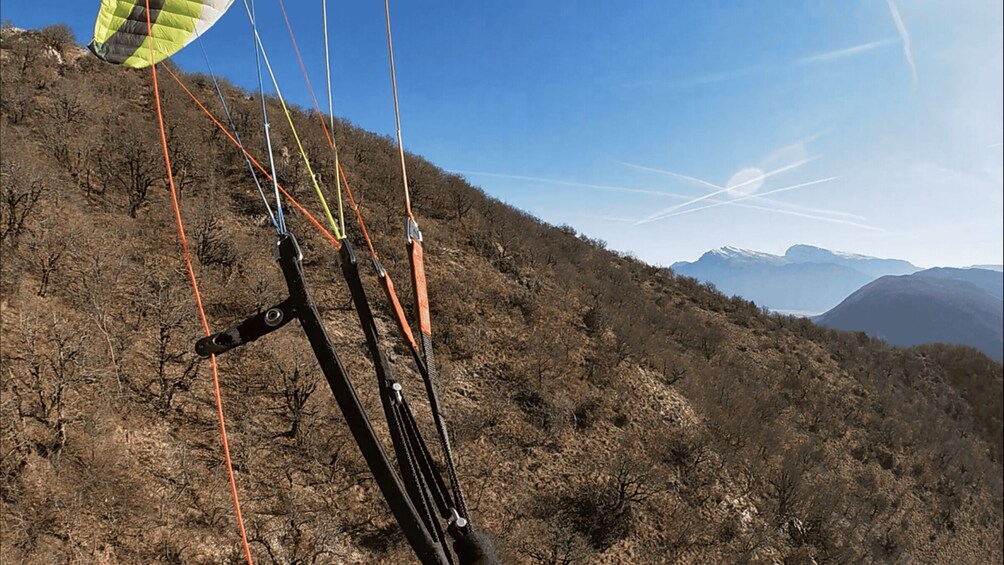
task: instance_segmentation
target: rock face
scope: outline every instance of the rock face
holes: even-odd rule
[[[906,261],[891,259],[883,259],[862,255],[837,252],[807,245],[794,245],[782,256],[742,249],[728,246],[705,253],[697,262],[680,262],[671,266],[676,273],[714,284],[722,293],[742,296],[772,310],[811,314],[824,312],[832,308],[853,292],[880,276],[907,274],[917,271],[917,267]]]
[[[1001,273],[978,269],[931,269],[907,276],[888,276],[879,278],[851,295],[839,305],[816,319],[818,323],[837,329],[861,331],[899,346],[909,346],[930,343],[944,343],[968,345],[979,349],[994,359],[1001,360],[1004,355],[1002,348],[1002,313],[1001,290],[1004,277]]]

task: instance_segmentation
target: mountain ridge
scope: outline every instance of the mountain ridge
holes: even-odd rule
[[[920,270],[908,262],[892,259],[882,259],[853,253],[837,252],[805,244],[797,244],[788,248],[783,256],[727,246],[704,253],[696,262],[677,262],[670,266],[674,272],[713,284],[724,293],[738,295],[776,311],[799,311],[814,314],[825,312],[836,305],[854,291],[883,274],[902,274]]]
[[[931,269],[907,275],[881,277],[855,292],[835,308],[813,319],[819,323],[838,329],[863,332],[885,340],[892,344],[906,347],[930,343],[949,343],[972,346],[1000,362],[1004,358],[1004,317],[1001,299],[1004,274],[985,270]]]

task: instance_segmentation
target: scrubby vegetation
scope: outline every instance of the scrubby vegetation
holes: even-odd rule
[[[568,227],[552,227],[487,197],[463,180],[409,154],[413,204],[423,227],[446,405],[475,519],[493,536],[507,563],[999,563],[1002,558],[1002,366],[970,348],[943,346],[896,349],[860,334],[829,331],[801,319],[768,314],[750,303],[615,252]],[[0,360],[0,563],[241,563],[241,557],[219,444],[208,368],[192,352],[200,330],[179,254],[157,139],[148,75],[99,63],[56,28],[37,32],[3,32],[0,102],[0,216],[2,348]],[[289,327],[221,358],[224,397],[238,481],[256,559],[259,563],[408,562],[412,559],[339,415],[300,332]],[[219,329],[283,298],[284,286],[271,257],[272,235],[242,158],[175,84],[162,80],[172,160],[210,319]],[[397,281],[407,281],[395,151],[391,141],[341,121],[337,133],[343,162],[386,266]],[[332,250],[306,221],[291,217],[322,315],[372,414],[379,414],[369,366]],[[231,86],[224,86],[238,126],[252,153],[264,154],[257,102]],[[274,122],[281,181],[308,205],[307,175],[278,119]],[[419,384],[383,303],[374,301],[394,369],[416,392]],[[297,110],[295,118],[321,178],[333,178],[322,132],[310,115]],[[220,110],[207,76],[182,75],[212,109]]]

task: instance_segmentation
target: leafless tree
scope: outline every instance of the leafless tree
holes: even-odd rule
[[[108,148],[100,154],[99,163],[102,178],[106,184],[110,184],[119,189],[125,198],[125,207],[130,217],[135,218],[139,209],[145,204],[150,188],[162,177],[158,174],[163,168],[163,161],[141,144],[119,139],[118,143]]]
[[[7,243],[15,244],[20,236],[24,233],[28,219],[32,216],[42,198],[46,192],[46,185],[37,173],[26,169],[21,163],[4,159],[0,167],[0,244]]]

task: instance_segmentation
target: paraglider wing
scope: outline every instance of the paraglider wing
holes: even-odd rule
[[[133,68],[143,68],[171,56],[208,29],[226,12],[234,0],[102,0],[95,26],[94,38],[89,46],[90,50],[103,60]],[[153,37],[153,61],[151,61],[150,41],[151,30]],[[147,5],[150,10],[148,24]]]

